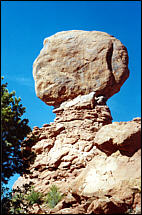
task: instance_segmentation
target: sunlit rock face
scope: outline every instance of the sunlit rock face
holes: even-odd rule
[[[128,64],[128,56],[127,51],[123,44],[119,40],[112,36],[104,32],[92,31],[73,30],[71,31],[63,31],[49,37],[44,40],[44,46],[39,55],[34,62],[33,67],[33,74],[35,82],[35,88],[37,96],[47,104],[52,105],[57,107],[63,102],[74,98],[80,95],[85,95],[95,91],[95,95],[104,95],[107,99],[119,91],[121,86],[125,82],[129,75]]]
[[[109,108],[106,104],[107,99],[120,90],[120,88],[129,75],[127,50],[120,41],[105,33],[94,31],[64,31],[45,39],[43,48],[33,65],[33,73],[35,81],[35,87],[37,96],[47,104],[55,107],[53,111],[56,115],[55,121],[49,124],[45,124],[39,129],[36,125],[25,140],[21,150],[27,152],[22,156],[25,161],[24,155],[35,153],[36,155],[35,159],[29,161],[29,166],[30,174],[25,174],[16,181],[13,188],[20,187],[21,189],[24,184],[32,182],[35,190],[45,195],[50,189],[51,185],[56,185],[64,197],[57,205],[54,209],[50,209],[47,204],[34,205],[32,210],[30,207],[30,213],[35,214],[126,214],[130,208],[136,215],[141,211],[141,190],[140,186],[141,180],[141,119],[137,117],[130,121],[126,122],[112,122],[112,117]],[[35,135],[35,141],[29,145],[29,140]]]
[[[44,205],[40,205],[40,209],[42,209],[42,214],[56,214],[117,214],[124,214],[129,207],[135,211],[140,211],[141,207],[141,195],[140,191],[141,175],[141,143],[140,139],[141,133],[141,118],[136,118],[129,122],[111,123],[111,117],[109,109],[106,105],[96,105],[94,109],[75,109],[72,107],[62,109],[56,109],[55,111],[57,115],[54,123],[46,124],[41,128],[35,127],[25,142],[34,134],[36,137],[36,142],[30,148],[27,143],[27,150],[36,153],[36,158],[29,168],[32,174],[26,174],[20,177],[15,183],[13,187],[14,189],[18,187],[22,188],[24,184],[32,182],[36,191],[46,194],[52,185],[56,185],[63,194],[65,195],[62,201],[52,210]],[[33,213],[39,214],[34,208]]]

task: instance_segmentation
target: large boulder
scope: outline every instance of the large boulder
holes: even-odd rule
[[[97,147],[109,155],[119,149],[122,154],[130,156],[131,155],[132,155],[140,148],[141,144],[141,118],[136,118],[131,121],[127,122],[114,122],[111,124],[103,126],[97,133],[94,140]]]
[[[112,36],[104,32],[92,31],[73,30],[71,31],[63,31],[49,37],[44,40],[44,46],[39,55],[34,62],[33,67],[33,74],[35,82],[35,88],[37,96],[47,104],[57,107],[63,102],[74,98],[80,95],[85,95],[95,91],[95,96],[101,95],[105,96],[107,99],[119,91],[121,87],[128,77],[129,76],[128,63],[128,56],[127,51],[125,47],[119,40]]]

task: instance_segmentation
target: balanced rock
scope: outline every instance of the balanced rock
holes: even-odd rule
[[[27,169],[30,173],[21,175],[12,188],[22,188],[24,184],[33,184],[34,190],[46,195],[50,189],[52,185],[56,185],[64,197],[53,209],[48,208],[48,204],[34,205],[28,210],[33,214],[116,214],[123,214],[132,209],[134,213],[141,211],[141,164],[140,160],[141,156],[141,147],[140,142],[141,136],[141,119],[138,117],[128,122],[112,122],[111,112],[106,104],[107,99],[120,90],[120,88],[129,75],[127,50],[120,41],[105,33],[94,31],[69,31],[58,33],[44,40],[44,47],[35,61],[33,65],[33,72],[37,96],[47,104],[55,107],[53,111],[56,115],[55,121],[49,124],[45,124],[40,128],[35,126],[31,132],[24,141],[21,148],[23,155],[23,160],[28,161],[28,165]]]
[[[44,40],[44,46],[36,60],[34,61],[33,68],[33,74],[35,82],[35,88],[37,96],[47,104],[52,106],[58,107],[62,102],[70,100],[80,95],[85,95],[95,91],[95,96],[99,95],[103,96],[107,99],[119,91],[122,85],[129,76],[128,63],[128,56],[127,51],[125,47],[119,40],[112,36],[104,32],[92,31],[73,30],[71,31],[63,31],[49,37]]]

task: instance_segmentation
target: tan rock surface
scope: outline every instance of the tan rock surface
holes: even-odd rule
[[[110,154],[119,149],[121,152],[121,153],[129,155],[134,153],[140,148],[141,142],[141,125],[139,122],[141,121],[140,117],[139,120],[134,120],[127,122],[114,122],[111,124],[103,126],[97,133],[94,140],[97,146],[103,151],[109,154]]]
[[[123,214],[131,210],[136,213],[141,210],[141,151],[140,146],[141,123],[140,118],[136,118],[128,122],[113,122],[110,111],[106,104],[107,99],[120,90],[120,88],[129,75],[128,66],[128,57],[126,49],[119,40],[103,32],[68,31],[58,33],[44,40],[44,47],[35,61],[33,67],[33,71],[37,96],[46,103],[55,107],[53,111],[56,115],[54,122],[49,124],[44,124],[42,128],[34,127],[32,132],[25,139],[21,150],[27,150],[28,153],[36,153],[36,158],[29,163],[30,174],[25,174],[16,181],[13,188],[20,187],[24,184],[32,182],[35,190],[46,194],[52,185],[56,185],[64,197],[52,210],[44,203],[40,205],[34,204],[30,212],[34,214],[40,213],[51,214],[114,214],[118,213]],[[27,142],[35,135],[35,140],[31,143]],[[23,151],[23,160],[27,158]]]
[[[59,106],[63,102],[76,97],[79,95],[85,95],[95,91],[96,95],[102,95],[108,98],[119,91],[122,85],[129,76],[128,63],[128,56],[127,51],[123,44],[118,40],[114,37],[106,33],[102,32],[94,31],[89,31],[74,30],[70,31],[63,31],[49,37],[44,40],[44,46],[36,60],[34,61],[33,68],[33,74],[35,82],[35,88],[37,96],[44,101],[47,105]]]
[[[123,195],[127,189],[127,193],[133,184],[135,186],[134,182],[137,183],[140,181],[141,173],[140,171],[141,167],[141,151],[139,150],[130,158],[131,157],[121,155],[119,151],[116,152],[110,156],[108,156],[104,153],[96,155],[88,165],[75,180],[72,186],[72,190],[73,194],[74,192],[78,194],[79,195],[91,197],[92,196],[98,195],[99,197],[99,193],[102,195],[106,195],[117,196],[120,200],[121,194],[123,197]]]
[[[118,151],[111,155],[107,157],[107,155],[103,153],[103,154],[96,155],[93,159],[88,165],[73,182],[71,186],[71,192],[75,195],[84,197],[88,197],[90,204],[87,210],[87,213],[102,214],[123,214],[130,208],[135,211],[138,207],[140,212],[141,204],[141,196],[139,193],[139,188],[141,191],[141,151],[140,149],[131,157],[123,156]],[[90,201],[93,196],[94,200]]]
[[[141,156],[140,149],[140,144],[136,144],[139,139],[137,135],[140,135],[140,117],[129,122],[111,123],[111,115],[107,105],[97,105],[92,109],[81,109],[75,106],[72,106],[57,110],[57,116],[54,123],[44,126],[41,128],[34,128],[32,132],[38,134],[37,142],[31,148],[37,155],[34,163],[30,165],[31,175],[24,175],[16,181],[13,187],[21,186],[26,183],[33,182],[36,191],[44,193],[44,194],[48,192],[50,187],[54,184],[58,187],[60,191],[68,196],[70,193],[71,197],[65,197],[63,203],[54,209],[47,212],[52,214],[56,211],[57,214],[63,214],[70,213],[74,214],[79,213],[83,213],[110,214],[117,210],[117,213],[126,211],[126,209],[131,208],[134,210],[140,210],[140,201],[141,197],[138,191],[140,189],[141,169],[141,164],[140,160]],[[102,134],[99,141],[106,139],[109,135],[113,134],[113,141],[125,146],[125,153],[131,151],[130,148],[133,148],[133,153],[123,154],[120,149],[112,153],[113,145],[107,148],[106,153],[102,152],[99,144],[95,144],[97,139],[105,126],[107,132]],[[125,145],[126,138],[130,140],[129,144]],[[86,117],[89,113],[89,121],[85,121]],[[69,114],[70,120],[68,121],[67,113]],[[41,140],[40,136],[45,136],[45,138]],[[111,129],[115,127],[115,132]],[[73,202],[68,199],[74,199]],[[47,209],[42,206],[43,210]],[[35,207],[35,211],[39,209]],[[98,120],[102,118],[102,121]],[[125,127],[125,133],[123,131]],[[50,146],[48,149],[48,143]],[[89,107],[87,103],[85,104]]]

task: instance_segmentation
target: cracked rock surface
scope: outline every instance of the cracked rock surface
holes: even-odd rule
[[[37,96],[47,104],[58,107],[62,102],[72,99],[80,95],[85,95],[94,92],[98,95],[104,95],[107,99],[119,91],[121,86],[125,82],[129,75],[128,64],[128,56],[127,51],[125,47],[119,40],[112,36],[106,33],[97,31],[91,31],[73,30],[71,31],[63,31],[49,37],[44,40],[44,45],[39,55],[34,62],[33,67],[33,74],[35,82],[35,88]]]

